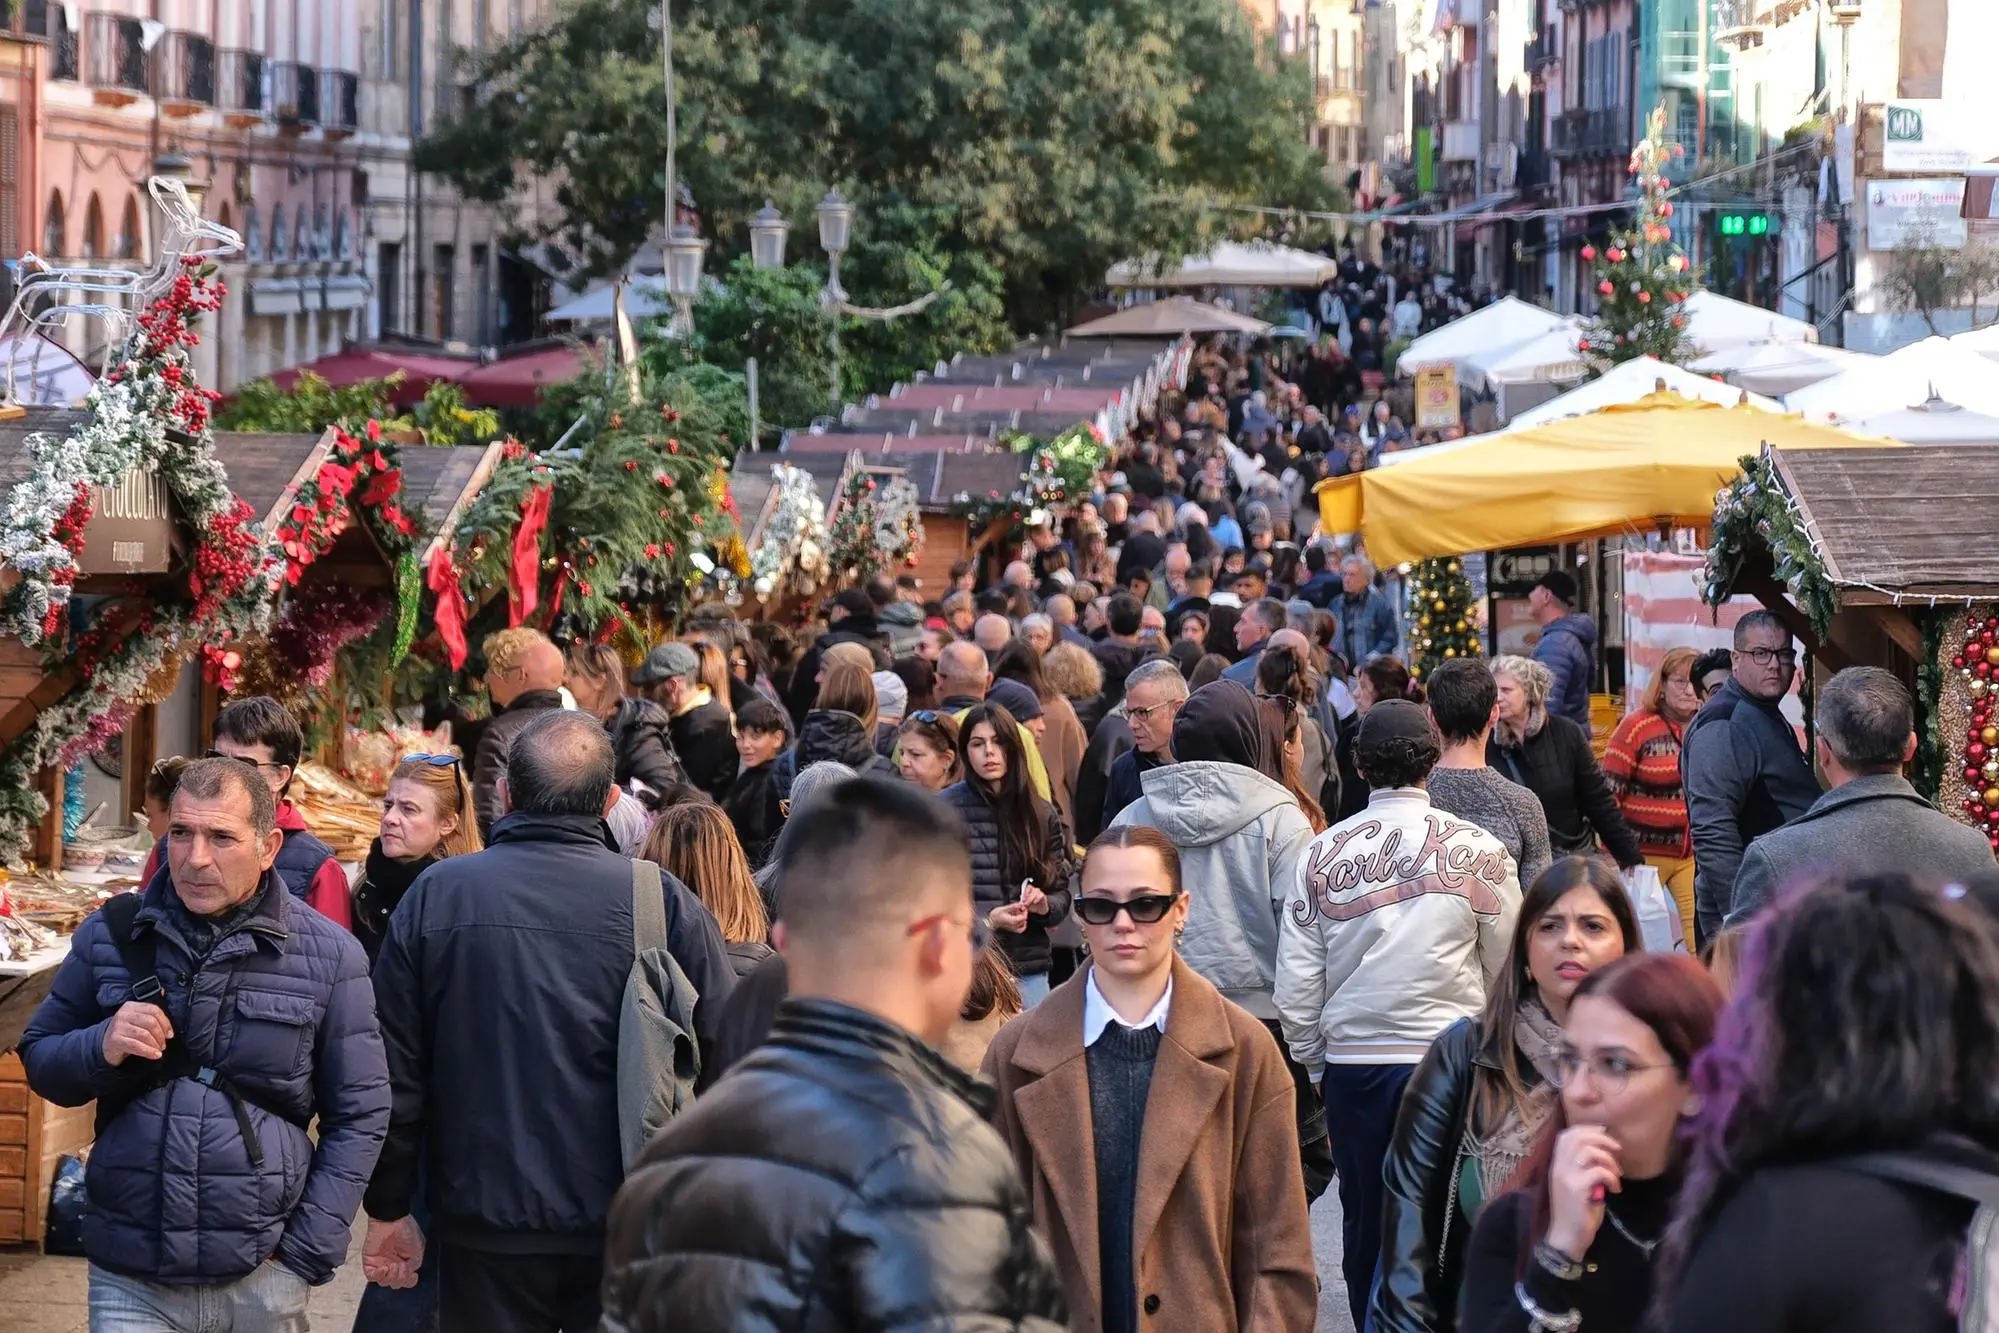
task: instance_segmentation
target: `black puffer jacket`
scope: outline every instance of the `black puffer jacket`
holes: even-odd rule
[[[670,737],[670,716],[658,704],[642,698],[625,698],[606,725],[614,747],[615,780],[621,787],[636,779],[653,792],[663,794],[686,779]]]
[[[656,1136],[617,1197],[608,1229],[602,1326],[628,1333],[855,1333],[920,1328],[1056,1333],[1067,1327],[1059,1278],[1046,1246],[1032,1228],[1031,1207],[1007,1148],[987,1123],[994,1092],[913,1036],[863,1011],[826,1000],[785,1000],[768,1040]]]
[[[1030,915],[1024,932],[995,931],[995,936],[1018,977],[1047,973],[1052,966],[1048,930],[1068,917],[1071,909],[1071,879],[1075,868],[1072,848],[1055,807],[1037,799],[1035,803],[1047,826],[1044,861],[1048,868],[1045,878],[1035,877],[1048,900],[1048,912]],[[975,908],[982,917],[997,907],[1020,900],[1021,881],[1029,876],[1028,868],[1007,863],[996,813],[977,789],[968,782],[958,782],[940,793],[941,798],[955,809],[966,824],[971,844]]]
[[[1452,1186],[1464,1164],[1461,1158],[1477,1070],[1482,1067],[1499,1074],[1501,1056],[1497,1043],[1486,1038],[1478,1019],[1461,1019],[1435,1040],[1406,1087],[1385,1161],[1380,1283],[1374,1294],[1368,1326],[1377,1333],[1450,1333],[1457,1328],[1457,1313],[1473,1219],[1456,1202]],[[1517,1063],[1530,1088],[1540,1083],[1533,1064],[1522,1054]]]
[[[1642,854],[1581,727],[1568,719],[1549,714],[1541,729],[1517,747],[1502,745],[1496,731],[1488,742],[1487,762],[1502,775],[1532,791],[1540,800],[1547,819],[1553,854],[1594,854],[1598,840],[1621,867],[1628,869],[1642,863]]]
[[[845,711],[814,709],[807,714],[797,742],[773,760],[765,822],[774,837],[784,823],[781,803],[788,800],[796,776],[815,763],[831,761],[847,765],[859,776],[894,776],[892,763],[876,751],[875,739],[867,730],[861,718]]]

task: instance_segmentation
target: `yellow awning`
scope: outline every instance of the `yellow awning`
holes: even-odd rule
[[[1322,482],[1316,490],[1325,532],[1360,532],[1374,561],[1387,565],[1446,555],[1656,530],[1664,526],[1699,527],[1710,522],[1717,491],[1740,474],[1740,458],[1758,453],[1765,442],[1787,449],[1878,447],[1892,444],[1746,406],[1726,407],[1665,392],[1550,425],[1431,447],[1392,465]]]

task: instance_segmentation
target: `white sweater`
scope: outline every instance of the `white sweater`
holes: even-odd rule
[[[1318,835],[1306,850],[1286,906],[1280,934],[1274,997],[1291,1054],[1310,1071],[1324,1064],[1415,1064],[1433,1041],[1451,1023],[1481,1011],[1487,988],[1504,965],[1521,899],[1516,864],[1500,840],[1477,826],[1434,809],[1421,788],[1376,790],[1367,809]]]

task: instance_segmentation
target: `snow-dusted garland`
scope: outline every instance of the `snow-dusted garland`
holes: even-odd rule
[[[789,464],[775,464],[771,470],[778,500],[759,544],[750,559],[752,586],[757,596],[766,599],[782,589],[788,579],[800,592],[811,593],[829,573],[825,507],[811,475]]]
[[[877,573],[903,564],[914,565],[924,540],[917,487],[905,477],[891,477],[884,482],[860,473],[850,481],[841,509],[832,523],[830,564],[838,576],[862,583]]]

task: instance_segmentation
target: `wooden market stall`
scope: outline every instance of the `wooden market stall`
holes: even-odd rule
[[[1751,595],[1783,620],[1809,655],[1808,687],[1851,665],[1888,668],[1909,686],[1918,703],[1916,786],[1944,810],[1999,842],[1999,574],[1999,556],[1991,537],[1991,515],[1999,509],[1999,476],[1974,464],[1979,455],[1960,445],[1914,445],[1836,450],[1765,449],[1741,481],[1723,493],[1716,509],[1706,592],[1710,604],[1733,593]]]

